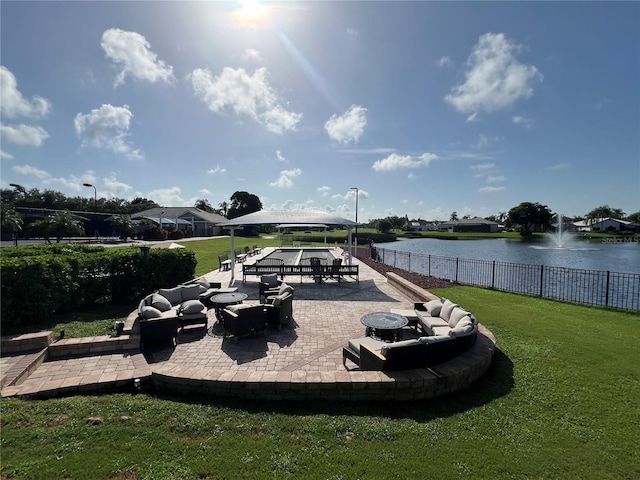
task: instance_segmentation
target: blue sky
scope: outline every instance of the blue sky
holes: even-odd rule
[[[1,2],[1,186],[8,189],[10,183],[92,198],[93,190],[81,184],[94,183],[99,197],[149,198],[164,206],[187,206],[204,197],[215,207],[240,189],[258,195],[267,209],[316,208],[355,218],[355,186],[359,189],[359,221],[393,215],[446,220],[454,210],[460,215],[486,216],[506,211],[523,201],[540,202],[565,215],[583,215],[603,203],[630,213],[640,210],[640,2],[521,2],[317,2],[258,3],[254,2]]]

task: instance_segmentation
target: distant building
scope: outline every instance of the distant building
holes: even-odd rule
[[[207,236],[224,235],[223,229],[218,224],[228,220],[224,217],[214,213],[210,213],[194,207],[156,207],[131,215],[132,220],[138,220],[147,219],[158,225],[162,224],[162,228],[174,227],[181,230],[185,230],[189,229],[193,232],[193,236]]]
[[[441,223],[438,227],[438,231],[443,232],[462,232],[485,233],[495,233],[499,231],[500,225],[496,222],[479,217],[474,217],[474,218],[455,220]]]
[[[424,220],[415,220],[417,221],[412,221],[405,225],[404,230],[409,231],[437,231],[438,227],[437,222],[431,222]]]
[[[630,231],[635,232],[640,231],[640,227],[637,223],[608,217],[606,218],[574,222],[574,224],[579,231],[586,232],[603,232],[626,231]]]

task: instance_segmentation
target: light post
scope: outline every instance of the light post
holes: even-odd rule
[[[96,187],[92,184],[88,183],[83,183],[83,186],[88,187],[90,187],[94,189],[94,208],[96,212],[97,210],[97,191]]]
[[[357,257],[358,237],[358,203],[359,191],[358,187],[352,187],[351,190],[355,190],[355,206],[356,210],[355,215],[355,220],[356,224],[355,229],[355,250],[354,252]]]
[[[22,186],[18,184],[12,183],[8,184],[19,192],[23,194],[25,203],[26,204],[27,193],[26,189]],[[19,225],[15,225],[17,226],[14,226],[13,234],[14,238],[14,246],[18,246],[18,240],[19,230],[21,230],[21,226]],[[15,229],[17,228],[18,230]]]

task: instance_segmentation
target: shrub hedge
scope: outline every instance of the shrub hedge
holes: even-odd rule
[[[185,249],[151,249],[147,261],[143,258],[138,247],[114,248],[52,245],[46,246],[4,248],[0,260],[0,267],[2,271],[0,297],[1,321],[3,326],[25,325],[38,322],[56,312],[72,311],[81,307],[97,303],[130,303],[159,288],[174,286],[193,278],[197,261],[194,253]]]

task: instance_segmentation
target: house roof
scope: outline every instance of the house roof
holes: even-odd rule
[[[270,224],[276,225],[293,224],[300,224],[320,226],[321,225],[344,226],[355,226],[356,222],[343,218],[331,213],[317,210],[306,209],[304,210],[262,210],[229,220],[220,223],[219,226],[226,227],[233,227]]]
[[[488,225],[500,225],[496,222],[479,217],[476,216],[472,218],[466,219],[452,220],[442,223],[441,226],[452,225],[477,225],[481,224]]]
[[[228,220],[224,217],[214,213],[210,213],[194,207],[156,207],[136,213],[131,216],[132,219],[136,219],[148,217],[156,218],[157,217],[162,217],[164,222],[164,218],[172,219],[179,218],[192,217],[206,221],[215,224]]]

